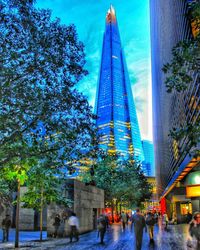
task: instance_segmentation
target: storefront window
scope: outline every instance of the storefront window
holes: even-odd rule
[[[183,215],[187,215],[188,211],[190,213],[192,213],[192,204],[190,203],[185,203],[180,205],[181,213]]]

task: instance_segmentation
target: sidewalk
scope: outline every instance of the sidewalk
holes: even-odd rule
[[[22,238],[24,240],[20,240],[20,250],[28,250],[32,249],[39,250],[134,250],[135,242],[134,232],[130,230],[130,226],[123,232],[120,225],[114,225],[106,232],[105,239],[105,245],[100,245],[98,236],[97,231],[94,231],[80,236],[79,242],[69,243],[69,239],[64,238],[58,239],[49,239],[41,243],[37,241],[25,241],[25,237],[24,239],[22,234],[26,232],[21,232]],[[186,243],[188,235],[188,225],[184,224],[185,225],[170,225],[167,231],[161,227],[155,226],[155,235],[154,237],[155,241],[155,245],[149,244],[148,234],[144,233],[143,237],[143,241],[142,250],[148,250],[152,249],[159,250],[186,250]],[[14,242],[0,244],[0,250],[14,249]],[[37,236],[38,232],[31,232],[31,239]]]

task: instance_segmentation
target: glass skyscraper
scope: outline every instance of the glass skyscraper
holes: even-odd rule
[[[100,137],[100,147],[102,148],[111,154],[118,154],[126,159],[130,156],[133,156],[142,162],[144,160],[144,156],[142,147],[140,134],[134,101],[133,99],[131,87],[125,59],[123,52],[114,8],[111,6],[107,13],[106,20],[106,25],[103,40],[102,56],[101,61],[99,78],[96,101],[97,126]]]
[[[155,168],[154,155],[154,151],[153,144],[152,142],[147,140],[143,140],[142,143],[144,154],[145,160],[143,164],[145,165],[146,173],[147,171],[147,176],[155,176]]]

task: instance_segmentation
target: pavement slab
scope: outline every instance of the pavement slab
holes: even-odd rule
[[[23,235],[21,234],[20,246],[19,250],[28,250],[32,249],[39,250],[105,250],[135,250],[135,238],[134,233],[130,226],[130,225],[123,231],[120,224],[115,224],[108,229],[106,233],[104,238],[105,244],[103,245],[99,244],[99,239],[97,231],[95,231],[85,234],[81,235],[79,241],[70,243],[68,238],[54,239],[48,239],[41,243],[33,240],[37,235],[39,238],[39,233],[33,232],[26,233],[24,236],[28,240],[28,234],[32,241],[24,241]],[[186,246],[186,242],[189,235],[188,232],[188,224],[183,224],[181,225],[169,225],[168,230],[165,230],[162,225],[156,225],[154,231],[154,244],[150,244],[148,234],[144,232],[143,239],[142,250],[152,250],[150,249],[159,250],[187,250]],[[15,249],[13,246],[13,242],[9,242],[0,244],[0,250]],[[32,233],[35,233],[34,237],[29,235]],[[45,232],[44,235],[45,238]]]

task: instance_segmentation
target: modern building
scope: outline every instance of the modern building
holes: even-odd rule
[[[111,6],[106,15],[106,25],[103,40],[103,44],[101,62],[96,101],[97,126],[100,137],[100,147],[105,150],[110,154],[119,154],[122,158],[127,159],[129,156],[133,156],[142,162],[144,158],[137,116],[134,102],[126,63],[120,39],[120,36],[115,11],[113,7]]]
[[[153,127],[157,184],[157,189],[159,193],[163,213],[166,210],[169,216],[176,214],[180,222],[185,220],[187,212],[194,212],[200,210],[200,174],[199,170],[200,162],[200,158],[195,158],[190,154],[193,149],[188,147],[188,141],[186,137],[178,141],[169,137],[169,131],[175,127],[180,129],[180,126],[184,126],[188,123],[195,123],[200,114],[200,83],[199,72],[192,72],[193,81],[189,86],[186,91],[179,93],[175,91],[169,94],[166,90],[165,83],[166,76],[162,70],[164,64],[170,62],[172,55],[172,49],[180,40],[189,39],[193,39],[192,26],[188,19],[186,14],[190,7],[190,3],[195,1],[177,0],[150,0],[151,24],[151,38],[152,60],[152,83],[153,105]],[[191,177],[191,175],[196,176],[196,179]],[[191,179],[194,181],[189,182]]]
[[[151,141],[147,140],[142,140],[142,145],[144,153],[144,157],[145,159],[143,164],[145,165],[146,173],[147,171],[147,176],[153,176],[151,177],[155,176],[155,169],[154,152],[153,143]]]

